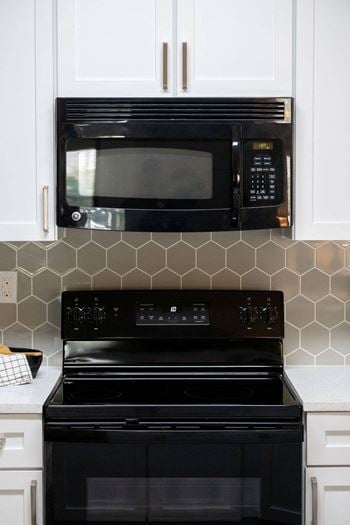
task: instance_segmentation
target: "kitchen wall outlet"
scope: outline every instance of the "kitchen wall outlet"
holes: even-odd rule
[[[9,272],[1,271],[0,274],[0,303],[16,303],[17,299],[17,272],[13,271],[13,272],[7,271]]]

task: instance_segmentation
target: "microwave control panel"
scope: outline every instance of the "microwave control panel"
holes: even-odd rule
[[[282,200],[283,190],[283,173],[282,150],[281,144],[276,140],[253,140],[244,142],[243,191],[243,200],[244,206],[252,207],[269,206],[275,206],[280,204]]]

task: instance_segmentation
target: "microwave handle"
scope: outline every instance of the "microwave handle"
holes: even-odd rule
[[[232,227],[238,227],[240,204],[240,193],[241,171],[241,145],[240,141],[236,141],[232,140],[232,188],[233,192],[232,199]]]

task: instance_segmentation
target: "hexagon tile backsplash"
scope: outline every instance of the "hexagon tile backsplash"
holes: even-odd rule
[[[48,364],[57,364],[61,361],[60,318],[60,294],[62,290],[73,289],[180,288],[271,289],[283,290],[285,295],[286,334],[284,348],[286,364],[350,364],[350,241],[297,242],[290,239],[290,232],[279,230],[267,230],[243,232],[163,234],[103,232],[76,230],[59,230],[59,240],[52,243],[0,243],[0,270],[18,270],[18,304],[0,304],[0,340],[8,345],[43,349]]]

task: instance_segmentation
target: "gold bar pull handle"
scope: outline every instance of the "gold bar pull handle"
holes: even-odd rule
[[[318,525],[318,508],[317,493],[318,489],[317,482],[317,478],[315,477],[311,477],[312,498],[312,516],[311,525]]]
[[[31,483],[30,491],[31,511],[31,525],[37,525],[37,482],[38,481],[34,480]]]
[[[185,92],[188,88],[188,46],[187,42],[183,42],[182,45],[182,88]]]
[[[47,233],[48,231],[49,233],[49,222],[48,217],[49,213],[48,204],[48,196],[49,188],[46,184],[44,187],[43,185],[43,194],[42,192],[43,198],[43,231]]]
[[[165,42],[163,44],[163,90],[166,91],[168,90],[168,44],[169,43]]]

